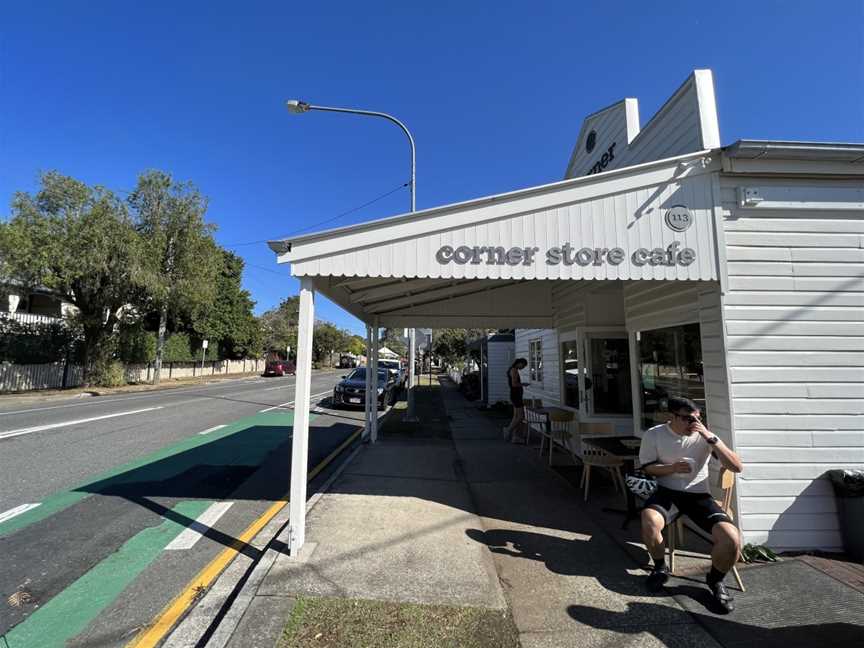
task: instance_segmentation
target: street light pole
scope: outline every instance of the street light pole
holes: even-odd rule
[[[315,105],[299,100],[294,99],[286,102],[287,110],[294,114],[301,114],[311,111],[332,112],[352,114],[383,118],[397,125],[404,133],[408,140],[410,148],[410,212],[416,212],[416,152],[414,138],[404,123],[391,115],[381,112],[356,109]],[[415,329],[411,328],[409,332],[409,368],[407,404],[406,422],[418,422],[419,420],[415,413],[415,386],[416,382],[415,367],[416,350]],[[373,332],[377,338],[378,331]]]

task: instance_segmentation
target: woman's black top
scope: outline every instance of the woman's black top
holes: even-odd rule
[[[512,366],[507,372],[508,383],[510,390],[510,398],[511,404],[515,407],[523,407],[523,394],[524,390],[521,382],[514,384],[513,378],[511,372],[513,368]]]

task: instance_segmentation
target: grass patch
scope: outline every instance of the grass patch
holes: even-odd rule
[[[430,648],[519,648],[518,632],[508,611],[487,610],[474,608],[394,603],[354,599],[339,599],[300,597],[294,607],[278,644],[278,648]]]

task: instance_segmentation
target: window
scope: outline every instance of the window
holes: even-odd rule
[[[529,378],[530,382],[534,382],[543,383],[542,353],[542,340],[538,339],[530,342],[529,345]]]
[[[580,397],[578,381],[579,367],[577,353],[577,340],[567,341],[562,343],[561,353],[563,369],[564,395],[564,405],[578,409],[580,405]]]
[[[669,396],[683,396],[696,402],[702,410],[703,420],[707,420],[700,330],[699,324],[693,324],[659,329],[637,333],[637,342],[639,358],[639,373],[641,384],[642,420],[643,426],[648,427],[664,422],[666,418],[666,402]]]
[[[593,337],[589,338],[588,350],[591,372],[590,379],[586,378],[585,388],[589,395],[594,414],[609,414],[613,415],[632,414],[632,403],[628,340],[623,337]]]

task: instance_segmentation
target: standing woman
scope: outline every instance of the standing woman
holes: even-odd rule
[[[524,417],[524,405],[523,401],[524,387],[519,372],[527,366],[527,360],[523,358],[517,358],[508,370],[507,374],[509,389],[510,401],[513,407],[513,417],[509,425],[504,428],[504,439],[514,440],[514,436],[522,422]]]

